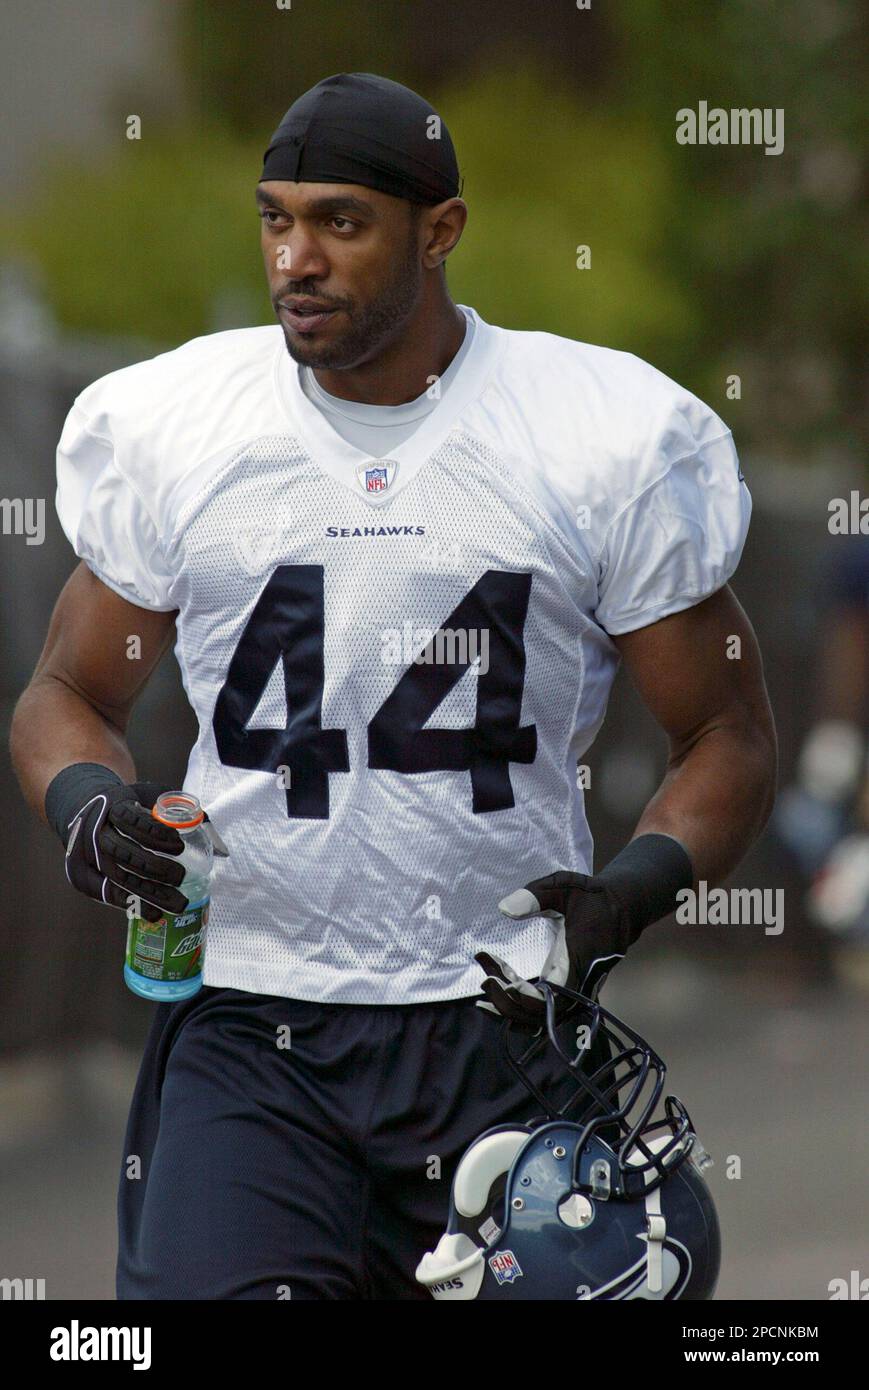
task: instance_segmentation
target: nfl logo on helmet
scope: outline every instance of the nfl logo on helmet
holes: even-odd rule
[[[366,468],[365,475],[365,483],[366,491],[371,492],[381,492],[385,490],[388,485],[387,475],[387,471],[385,467]]]
[[[513,1252],[508,1249],[497,1253],[489,1258],[488,1262],[498,1284],[508,1284],[514,1282],[517,1278],[522,1277],[523,1272]]]

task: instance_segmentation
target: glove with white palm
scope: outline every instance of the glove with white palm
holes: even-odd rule
[[[61,770],[49,785],[45,799],[46,818],[64,843],[66,876],[73,888],[98,902],[128,911],[132,905],[145,920],[156,921],[167,912],[183,913],[189,902],[179,889],[186,873],[179,857],[185,845],[177,830],[155,819],[150,812],[161,792],[172,791],[172,785],[141,781],[126,785],[116,773],[101,764],[78,763]],[[225,856],[228,852],[205,812],[205,827],[217,854]]]
[[[677,907],[677,893],[693,884],[693,866],[683,846],[669,835],[647,834],[635,838],[598,876],[559,871],[530,882],[504,898],[498,906],[503,914],[516,920],[542,914],[557,922],[556,936],[539,976],[532,980],[521,979],[507,962],[485,950],[475,956],[486,974],[478,1007],[524,1025],[538,1029],[545,1018],[545,999],[536,981],[547,981],[564,986],[594,1000],[609,972],[646,928]]]

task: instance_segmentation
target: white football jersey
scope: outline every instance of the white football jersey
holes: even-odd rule
[[[483,974],[472,958],[482,948],[504,956],[523,977],[537,975],[552,942],[550,920],[509,921],[496,908],[505,893],[556,868],[590,872],[593,850],[575,770],[602,722],[619,655],[611,638],[693,605],[722,586],[738,565],[751,507],[728,428],[698,399],[634,356],[543,333],[502,330],[462,305],[475,330],[468,354],[436,406],[386,460],[371,458],[340,437],[305,394],[279,325],[217,333],[108,375],[79,394],[66,421],[58,451],[58,513],[73,547],[102,581],[133,604],[178,613],[176,654],[199,727],[184,786],[200,796],[231,853],[216,865],[205,969],[206,984],[311,1000],[362,1003],[426,1002],[476,994]]]

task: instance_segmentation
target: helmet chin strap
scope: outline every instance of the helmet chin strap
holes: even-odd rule
[[[654,1294],[661,1293],[663,1286],[663,1247],[666,1234],[666,1220],[661,1210],[661,1186],[646,1194],[645,1201],[647,1228],[647,1285],[650,1292]]]

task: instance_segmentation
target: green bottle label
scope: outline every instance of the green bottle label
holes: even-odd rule
[[[131,970],[149,979],[159,981],[179,981],[189,979],[201,973],[203,967],[209,904],[209,898],[191,905],[181,914],[166,914],[154,923],[133,915],[129,919],[126,954],[126,962]]]

